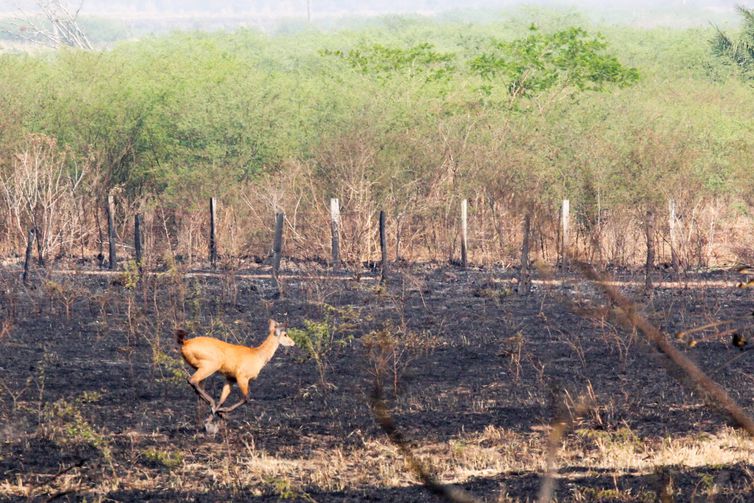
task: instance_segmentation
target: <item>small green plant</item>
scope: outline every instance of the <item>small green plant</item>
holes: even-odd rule
[[[59,359],[58,355],[49,351],[45,346],[41,359],[37,362],[35,375],[34,377],[34,381],[37,388],[39,408],[37,413],[41,414],[45,403],[45,397],[47,370],[50,365],[56,363]]]
[[[85,391],[80,394],[77,401],[83,404],[86,403],[90,404],[99,402],[102,398],[103,394],[99,391]]]
[[[239,325],[243,322],[240,320],[236,320],[232,323],[227,323],[218,317],[213,317],[210,321],[209,327],[204,328],[204,335],[228,341],[232,341],[234,339],[238,342],[238,337],[233,328],[233,324]]]
[[[172,253],[168,250],[163,257],[167,270],[157,275],[154,288],[154,291],[165,291],[168,302],[169,311],[171,314],[172,319],[182,321],[186,319],[186,300],[188,293],[184,273],[178,265]]]
[[[141,278],[141,274],[138,263],[134,260],[130,260],[125,263],[125,270],[120,275],[120,283],[126,290],[134,290],[138,285]]]
[[[473,295],[477,297],[490,299],[494,301],[501,301],[508,297],[512,294],[512,289],[505,287],[499,287],[499,288],[487,286],[474,291]]]
[[[710,496],[715,494],[715,487],[716,483],[715,478],[713,475],[706,473],[702,473],[700,479],[699,484],[705,489],[705,493]]]
[[[186,379],[186,372],[181,359],[170,355],[164,352],[155,345],[152,347],[153,353],[153,362],[160,372],[161,376],[157,381],[178,384],[183,384]]]
[[[305,350],[308,357],[314,361],[318,371],[321,384],[327,386],[326,373],[329,366],[329,359],[334,351],[347,347],[353,340],[353,335],[344,333],[353,328],[356,317],[354,310],[349,308],[341,309],[325,304],[324,309],[325,314],[323,321],[316,321],[307,319],[303,321],[304,328],[288,328],[288,335],[295,341],[297,346]]]
[[[202,284],[198,277],[189,279],[189,286],[190,290],[187,295],[191,312],[191,317],[196,320],[202,319],[202,307],[204,295]]]
[[[279,501],[290,500],[303,501],[313,503],[316,501],[307,493],[303,491],[296,490],[288,478],[270,477],[265,480],[265,482],[273,487]]]
[[[86,392],[71,401],[64,399],[58,400],[44,409],[43,416],[48,435],[53,440],[63,445],[74,444],[82,444],[89,445],[97,449],[110,464],[112,460],[112,450],[106,437],[87,421],[81,409],[82,405],[101,399],[101,394],[97,392]]]
[[[126,311],[128,324],[127,339],[128,346],[132,345],[136,339],[138,320],[144,317],[144,313],[139,307],[136,301],[136,289],[141,280],[141,273],[137,262],[132,260],[125,263],[125,270],[120,276],[120,283],[126,291]]]
[[[164,467],[170,470],[177,468],[182,464],[184,459],[182,453],[178,451],[164,450],[153,448],[148,448],[143,453],[144,458],[151,463]]]

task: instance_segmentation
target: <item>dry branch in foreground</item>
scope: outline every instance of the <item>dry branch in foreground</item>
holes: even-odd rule
[[[719,407],[730,415],[737,424],[747,431],[750,435],[754,436],[754,421],[719,384],[706,375],[701,369],[674,346],[663,333],[637,311],[635,304],[624,296],[613,286],[608,282],[589,264],[578,263],[585,277],[600,287],[605,293],[621,310],[625,316],[625,321],[642,332],[648,341],[669,358],[672,363],[683,371],[698,388],[706,393]]]
[[[457,487],[441,483],[421,461],[414,456],[410,445],[396,425],[385,404],[381,387],[375,385],[371,399],[371,408],[376,421],[387,435],[390,440],[399,450],[406,460],[413,471],[421,480],[426,489],[433,494],[443,498],[447,501],[454,503],[478,503],[477,499],[467,492]]]

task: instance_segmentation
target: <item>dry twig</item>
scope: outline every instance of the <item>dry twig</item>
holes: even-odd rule
[[[441,483],[430,470],[421,463],[413,453],[410,445],[396,425],[384,401],[382,389],[376,384],[371,397],[371,408],[376,421],[387,435],[390,440],[399,450],[406,460],[413,471],[421,480],[426,489],[433,494],[453,503],[477,503],[477,499],[467,492],[457,487]]]
[[[590,265],[583,263],[579,263],[582,273],[591,281],[602,288],[606,295],[622,310],[631,326],[639,329],[656,349],[668,357],[670,361],[684,373],[698,389],[703,391],[714,400],[718,406],[732,417],[734,421],[754,437],[754,421],[730,396],[723,388],[704,373],[699,367],[676,348],[663,333],[637,311],[635,304],[620,293],[615,287],[610,284]]]

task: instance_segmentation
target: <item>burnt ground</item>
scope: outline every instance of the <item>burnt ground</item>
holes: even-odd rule
[[[297,269],[295,278],[284,278],[285,294],[278,298],[269,280],[251,271],[192,276],[172,270],[131,285],[134,275],[37,274],[28,288],[19,284],[17,270],[6,270],[2,277],[0,358],[0,499],[143,501],[435,501],[376,422],[370,407],[376,380],[398,428],[419,460],[443,481],[452,482],[485,501],[536,501],[546,463],[548,432],[553,421],[571,418],[580,398],[588,399],[588,407],[575,419],[553,461],[557,470],[555,495],[558,501],[655,501],[665,491],[673,500],[754,501],[753,443],[712,403],[691,386],[633,331],[620,325],[620,316],[596,289],[572,274],[536,286],[529,298],[515,295],[514,271],[453,269],[427,266],[396,271],[385,288],[368,276],[327,278],[321,271]],[[281,348],[251,387],[251,402],[217,423],[220,432],[209,435],[202,425],[208,412],[190,388],[172,334],[176,327],[250,345],[261,343],[270,316],[300,330],[297,337],[311,337],[321,366],[303,347]],[[682,278],[696,283],[689,287],[660,288],[649,298],[627,282],[622,289],[652,322],[670,334],[717,320],[736,319],[746,335],[754,303],[751,291],[733,288],[738,278],[723,271]],[[750,413],[754,413],[753,351],[740,351],[710,330],[695,334],[696,347],[673,341]],[[217,397],[222,379],[214,377],[207,387]]]

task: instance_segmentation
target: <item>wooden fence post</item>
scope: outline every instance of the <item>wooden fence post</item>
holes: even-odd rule
[[[387,249],[386,220],[385,212],[381,210],[379,216],[379,230],[381,253],[381,283],[386,283],[388,270],[388,253]]]
[[[402,215],[399,213],[396,217],[395,240],[395,260],[397,264],[401,259],[400,255],[401,245],[401,235]]]
[[[332,243],[331,247],[332,251],[332,267],[337,270],[340,266],[339,232],[340,226],[340,217],[339,200],[336,198],[331,198],[330,201],[331,225]]]
[[[523,239],[521,253],[521,262],[518,287],[518,293],[523,296],[528,295],[531,289],[531,280],[529,268],[530,231],[531,223],[531,215],[528,210],[524,217],[523,228]]]
[[[141,226],[142,228],[142,215],[137,213],[134,218],[134,242],[135,258],[139,271],[142,271],[143,260],[142,237]]]
[[[114,221],[114,198],[111,190],[107,196],[106,212],[108,228],[109,252],[109,264],[108,268],[114,271],[117,267],[116,244]]]
[[[563,199],[561,211],[561,258],[563,269],[566,269],[568,265],[568,261],[570,242],[569,230],[570,218],[570,201],[567,199]]]
[[[671,252],[671,262],[674,276],[674,280],[678,280],[678,275],[680,271],[680,266],[677,248],[676,216],[676,207],[675,200],[669,199],[668,203],[669,205],[669,237]]]
[[[217,252],[216,229],[216,198],[212,197],[210,200],[210,228],[209,251],[209,258],[211,267],[214,268],[216,267],[217,259]]]
[[[25,259],[22,280],[24,284],[27,284],[30,265],[31,260],[32,256],[33,244],[35,237],[35,231],[33,228],[28,231],[28,237],[26,249],[25,254]]]
[[[104,240],[101,223],[100,214],[100,210],[99,205],[96,205],[95,216],[95,222],[96,222],[98,241],[97,239],[98,251],[97,259],[98,263],[98,266],[100,269],[104,267]]]
[[[282,253],[283,239],[283,227],[285,215],[283,211],[278,211],[276,215],[273,248],[273,273],[272,271],[273,283],[280,293],[282,293],[282,289],[278,277]]]
[[[652,289],[653,285],[652,286],[651,272],[654,265],[655,256],[654,237],[654,228],[655,224],[654,219],[654,213],[651,209],[646,212],[645,231],[647,249],[645,271],[645,293],[650,293]]]
[[[463,268],[466,268],[468,263],[468,259],[467,255],[468,251],[468,237],[467,230],[468,232],[467,219],[467,211],[468,203],[467,199],[463,199],[461,203],[461,230],[462,234],[461,239],[461,263]]]

